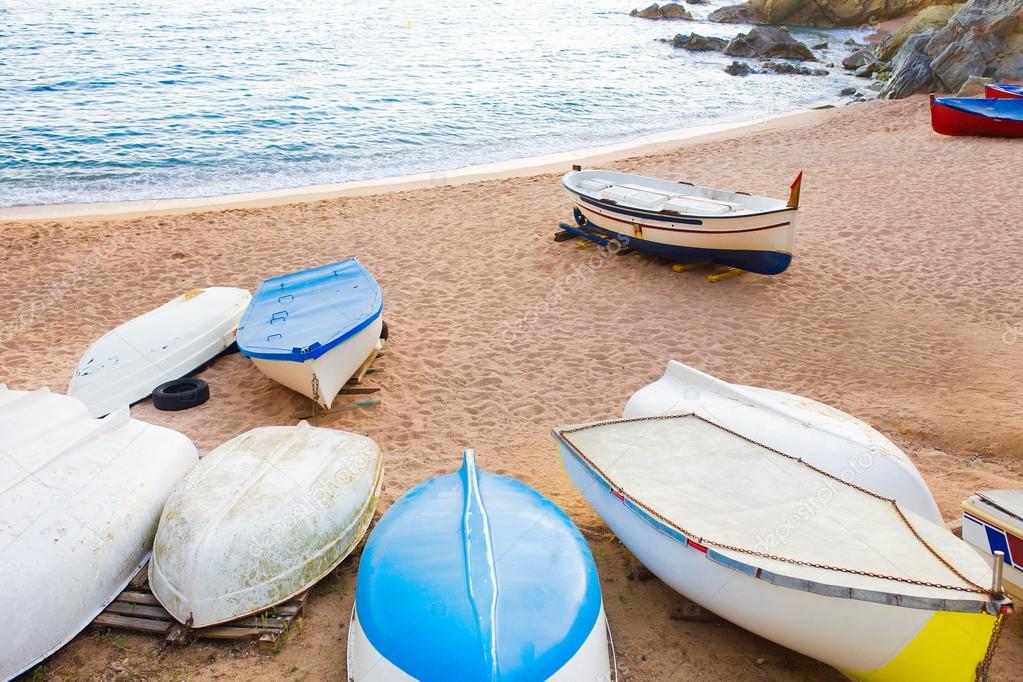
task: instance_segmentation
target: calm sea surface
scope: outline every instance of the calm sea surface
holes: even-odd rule
[[[834,99],[841,88],[856,82],[837,67],[829,77],[767,75],[737,78],[722,72],[730,59],[715,53],[689,53],[655,41],[688,30],[727,38],[749,27],[642,20],[626,16],[634,0],[393,1],[376,3],[336,0],[262,3],[222,0],[199,2],[40,2],[0,0],[0,206],[203,196],[446,170],[467,165],[614,143],[688,125],[772,116]],[[792,31],[806,42],[830,41],[829,61],[840,61],[842,41],[856,32]],[[698,18],[717,6],[689,5]]]

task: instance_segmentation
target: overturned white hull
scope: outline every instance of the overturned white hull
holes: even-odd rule
[[[85,405],[76,398],[54,394],[44,389],[34,392],[10,391],[0,385],[0,549],[0,598],[5,614],[0,624],[0,679],[9,679],[37,664],[77,635],[114,599],[149,556],[160,512],[175,483],[198,460],[195,446],[181,433],[130,419],[126,407],[101,420],[91,419]]]

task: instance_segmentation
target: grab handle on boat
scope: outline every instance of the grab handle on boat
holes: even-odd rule
[[[1000,598],[1003,594],[1003,584],[1004,552],[1000,550],[993,551],[994,558],[992,584],[991,592],[995,596]]]

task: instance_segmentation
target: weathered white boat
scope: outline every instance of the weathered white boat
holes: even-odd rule
[[[316,583],[346,558],[366,532],[374,513],[382,484],[382,458],[376,443],[367,437],[338,430],[311,427],[303,421],[296,426],[260,427],[234,438],[207,455],[175,488],[161,516],[148,576],[153,593],[172,616],[191,627],[203,627],[237,619],[282,603]]]
[[[42,389],[33,392],[9,390],[0,384],[0,532],[0,601],[5,611],[0,623],[0,679],[7,679],[26,671],[67,643],[112,601],[148,558],[162,507],[176,481],[197,461],[196,449],[188,438],[174,431],[130,419],[127,406],[103,419],[93,419],[82,401]]]
[[[834,666],[853,679],[900,682],[973,680],[988,651],[997,624],[1012,603],[989,590],[993,576],[984,561],[945,528],[896,503],[848,483],[805,462],[787,450],[761,444],[766,432],[725,425],[702,415],[682,414],[617,420],[555,429],[565,467],[573,482],[616,535],[659,578],[690,599],[754,633]]]
[[[896,500],[904,507],[936,523],[943,523],[939,510],[925,481],[907,455],[887,438],[864,422],[829,406],[805,397],[763,388],[728,383],[675,361],[669,361],[665,374],[661,379],[637,391],[628,402],[622,415],[627,418],[650,416],[681,412],[691,412],[713,420],[728,428],[757,435],[763,444],[783,450],[831,474],[881,495]]]
[[[348,678],[355,682],[447,682],[453,680],[536,681],[614,680],[609,662],[607,628],[596,568],[587,545],[578,530],[557,506],[518,480],[478,471],[472,451],[467,449],[461,470],[423,482],[395,503],[375,525],[360,561],[348,646]]]
[[[649,251],[681,263],[711,262],[767,275],[779,274],[788,268],[792,258],[802,173],[792,184],[787,201],[636,175],[602,170],[581,170],[577,168],[563,176],[563,186],[575,199],[575,218],[581,229],[615,239],[634,248]]]
[[[85,402],[93,416],[103,416],[122,406],[133,404],[148,397],[157,386],[165,382],[183,377],[218,355],[234,342],[234,334],[242,314],[251,299],[250,293],[242,288],[210,287],[188,291],[163,305],[108,332],[84,353],[67,392]]]
[[[963,519],[962,538],[976,549],[989,564],[993,564],[995,551],[1001,551],[1004,557],[1003,576],[1005,589],[1016,599],[1023,599],[1023,490],[991,490],[978,492],[962,503]]]
[[[260,285],[238,328],[238,348],[268,377],[328,408],[340,390],[380,344],[383,298],[379,284],[357,259],[350,258],[342,261],[265,280]]]

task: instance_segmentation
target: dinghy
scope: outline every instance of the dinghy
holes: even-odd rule
[[[864,422],[829,406],[805,397],[768,389],[728,383],[675,361],[669,361],[665,374],[661,379],[637,391],[629,400],[623,413],[626,418],[653,416],[684,411],[713,419],[730,429],[755,431],[763,444],[794,454],[811,464],[833,475],[883,496],[894,499],[904,507],[935,523],[944,523],[927,484],[907,455],[887,438]]]
[[[989,563],[994,563],[994,552],[1001,551],[1004,557],[1003,576],[1006,589],[1017,599],[1023,599],[1023,490],[993,490],[978,492],[963,503],[962,539],[978,550]]]
[[[580,229],[683,263],[709,262],[767,275],[779,274],[788,268],[792,256],[802,174],[792,183],[789,200],[785,201],[636,175],[600,170],[581,170],[577,167],[563,177],[563,185],[575,200],[574,216]]]
[[[989,84],[985,85],[985,96],[989,98],[1023,98],[1023,85],[1018,85],[1000,83],[996,84]]]
[[[143,315],[127,322],[104,335],[84,353],[67,392],[85,402],[94,417],[103,416],[122,406],[133,404],[148,397],[159,384],[183,377],[212,359],[234,342],[234,334],[240,319],[251,297],[247,290],[238,288],[210,287],[202,289],[194,289]]]
[[[382,457],[372,439],[338,430],[311,427],[303,421],[296,426],[260,427],[234,438],[211,452],[176,486],[161,516],[148,576],[153,593],[170,614],[180,622],[198,628],[234,620],[282,603],[315,584],[347,557],[366,532],[376,508],[382,481]]]
[[[1023,137],[1023,100],[1011,98],[937,98],[931,95],[931,109],[932,129],[943,135],[962,136]]]
[[[339,391],[379,346],[382,328],[382,293],[375,279],[356,258],[350,259],[266,280],[260,284],[238,328],[238,347],[268,377],[308,397],[328,409]]]
[[[0,538],[0,601],[5,612],[0,624],[0,679],[6,680],[32,668],[83,630],[121,591],[148,558],[161,509],[175,483],[199,459],[191,441],[178,432],[130,419],[127,406],[102,419],[92,419],[83,401],[42,389],[30,392],[9,390],[0,384]]]
[[[348,643],[348,678],[355,682],[447,682],[451,680],[524,681],[612,680],[606,625],[597,573],[590,551],[578,530],[558,507],[522,482],[478,470],[472,450],[466,450],[461,470],[423,482],[395,503],[376,525],[361,556]]]
[[[1007,598],[991,591],[992,573],[974,551],[944,528],[897,504],[817,469],[792,453],[762,445],[763,431],[730,428],[702,415],[684,414],[619,420],[553,429],[570,479],[621,541],[660,579],[692,601],[765,638],[832,665],[853,679],[896,682],[973,680],[990,647],[997,624],[1012,605]]]

